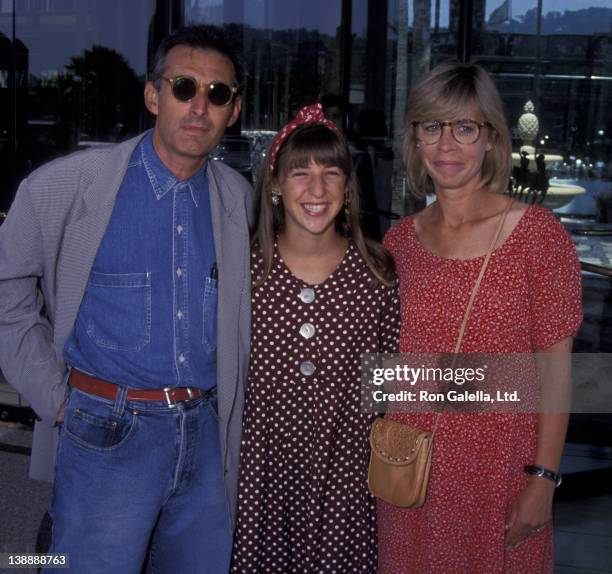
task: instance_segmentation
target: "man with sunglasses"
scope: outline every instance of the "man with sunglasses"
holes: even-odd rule
[[[241,175],[221,163],[209,161],[209,154],[240,114],[240,66],[234,53],[217,29],[199,26],[180,29],[163,41],[154,58],[144,94],[146,107],[157,117],[154,129],[116,146],[77,153],[43,166],[23,182],[0,234],[0,365],[7,379],[25,396],[42,420],[35,436],[32,475],[43,478],[56,448],[45,430],[60,429],[51,513],[54,522],[51,552],[68,554],[73,572],[139,573],[145,564],[149,571],[225,573],[229,568],[235,507],[242,410],[249,346],[250,290],[248,221],[251,210],[251,188]]]

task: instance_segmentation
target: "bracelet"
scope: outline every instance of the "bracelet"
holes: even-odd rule
[[[555,485],[555,488],[557,488],[561,485],[562,481],[562,475],[540,466],[536,465],[525,465],[524,468],[524,472],[530,475],[542,477],[552,481]]]

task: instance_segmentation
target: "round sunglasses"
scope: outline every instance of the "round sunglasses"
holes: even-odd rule
[[[173,96],[178,100],[182,102],[187,102],[193,99],[196,95],[198,89],[206,93],[209,102],[216,106],[227,106],[232,102],[235,96],[239,91],[239,87],[231,87],[224,83],[219,81],[209,83],[199,82],[194,78],[189,76],[177,76],[172,78],[163,77],[170,85]]]

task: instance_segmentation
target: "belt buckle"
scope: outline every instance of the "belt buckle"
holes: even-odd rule
[[[178,402],[173,399],[170,393],[175,389],[172,387],[165,387],[162,389],[165,396],[166,402],[168,407],[170,408],[174,408],[177,406]]]

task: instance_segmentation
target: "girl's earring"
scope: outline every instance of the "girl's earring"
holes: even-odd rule
[[[278,207],[280,203],[281,194],[277,191],[273,191],[271,200],[274,207]]]

